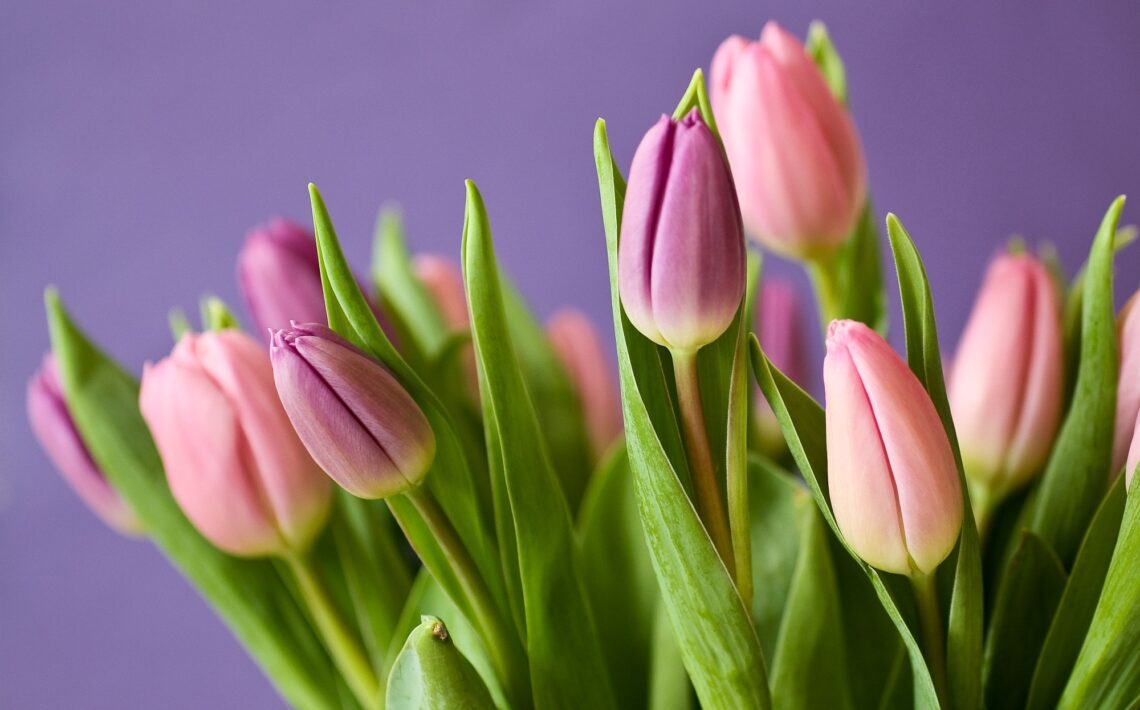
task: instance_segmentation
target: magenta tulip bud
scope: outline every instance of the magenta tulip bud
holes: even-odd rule
[[[394,376],[381,365],[322,324],[293,324],[290,329],[276,331],[272,336],[271,357],[278,394],[295,429],[313,458],[338,484],[357,497],[373,499],[384,498],[404,492],[419,483],[427,473],[435,454],[435,436],[423,412]]]
[[[963,500],[955,461],[947,434],[928,393],[910,369],[878,334],[860,322],[840,320],[829,325],[824,368],[826,403],[826,435],[830,497],[837,524],[852,549],[869,564],[884,571],[908,575],[932,573],[955,546],[963,520]]]
[[[319,268],[318,254],[314,235],[310,230],[284,219],[277,218],[249,233],[238,260],[238,274],[239,284],[258,332],[264,333],[267,329],[286,327],[292,320],[325,322],[326,312]]]
[[[800,42],[774,22],[767,23],[757,43],[735,35],[722,42],[712,61],[711,101],[732,170],[747,232],[772,251],[798,258],[819,258],[831,254],[852,231],[866,200],[867,182],[865,163],[859,138],[848,112],[833,95],[821,73]]]
[[[633,157],[623,211],[618,259],[620,298],[631,323],[644,335],[658,344],[682,351],[693,351],[715,340],[728,328],[739,306],[745,288],[745,253],[739,211],[731,176],[717,140],[695,110],[680,122],[663,116],[646,134]]]
[[[1128,460],[1127,473],[1131,475],[1136,464],[1130,448],[1136,449],[1134,433],[1140,410],[1140,308],[1136,307],[1140,294],[1138,290],[1126,303],[1119,314],[1117,325],[1120,363],[1118,379],[1112,472],[1113,476],[1117,475]]]
[[[999,499],[1026,483],[1046,462],[1060,422],[1063,388],[1062,338],[1058,298],[1052,278],[1045,267],[1028,254],[1001,254],[991,262],[955,356],[948,394],[966,474],[971,483]]]
[[[803,325],[804,321],[795,289],[789,281],[779,278],[766,278],[761,282],[755,317],[758,339],[768,359],[783,373],[802,387],[805,383],[806,343]],[[782,454],[786,445],[781,428],[772,409],[762,394],[758,394],[756,401],[756,427],[761,447],[764,452],[774,456]]]
[[[607,358],[598,334],[589,320],[580,311],[566,309],[557,313],[548,321],[546,329],[549,340],[567,372],[579,396],[583,415],[594,458],[599,459],[609,448],[622,431],[623,426],[620,400],[612,374],[612,366]]]
[[[439,310],[447,327],[456,331],[466,331],[469,327],[469,317],[462,273],[454,263],[446,258],[430,254],[422,254],[414,257],[413,268]]]
[[[112,487],[94,461],[75,425],[67,405],[57,362],[53,354],[48,354],[44,358],[40,368],[28,383],[26,395],[27,414],[33,432],[46,454],[66,481],[85,503],[104,523],[124,535],[134,537],[142,535],[143,526],[129,506]]]
[[[162,458],[172,494],[194,526],[217,547],[234,555],[248,556],[304,552],[323,525],[330,507],[332,486],[303,447],[277,397],[268,356],[257,342],[237,330],[184,335],[170,356],[144,369],[139,404]]]

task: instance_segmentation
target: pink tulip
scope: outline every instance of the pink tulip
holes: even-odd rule
[[[466,331],[469,327],[469,318],[463,277],[459,269],[452,261],[440,256],[429,254],[421,254],[414,258],[413,267],[416,274],[426,288],[443,317],[445,324],[451,329],[457,331]]]
[[[996,500],[1025,484],[1046,462],[1059,425],[1062,402],[1063,376],[1060,307],[1053,281],[1045,267],[1028,254],[1001,254],[991,262],[955,356],[948,394],[967,477]]]
[[[826,435],[830,497],[837,524],[852,549],[864,560],[880,570],[906,575],[931,574],[955,546],[963,519],[962,496],[954,456],[944,427],[926,390],[908,367],[879,335],[860,322],[840,320],[830,323],[823,373],[826,397]]]
[[[1131,461],[1126,471],[1131,475],[1135,465],[1128,443],[1132,442],[1132,449],[1136,446],[1133,434],[1140,410],[1140,308],[1136,308],[1140,294],[1138,290],[1126,303],[1119,315],[1117,324],[1120,362],[1116,408],[1112,473],[1117,475],[1127,460]]]
[[[599,459],[621,433],[623,427],[620,400],[612,374],[612,367],[606,355],[597,332],[589,320],[580,311],[565,309],[555,314],[547,323],[548,338],[566,370],[579,396],[583,415],[594,458]]]
[[[293,320],[325,322],[326,314],[315,238],[311,230],[284,219],[278,218],[249,232],[238,260],[238,273],[239,283],[258,332],[263,334],[267,329],[285,327]]]
[[[751,235],[772,251],[799,258],[819,258],[831,254],[850,234],[866,201],[867,185],[866,168],[859,138],[848,112],[833,95],[821,73],[798,40],[771,21],[767,23],[757,43],[736,35],[723,41],[712,62],[711,101],[733,173],[746,228]]]
[[[108,526],[125,535],[138,536],[143,532],[143,527],[135,514],[109,483],[92,458],[72,418],[66,402],[58,365],[54,355],[48,354],[44,358],[41,366],[27,386],[26,400],[27,414],[34,434],[49,458],[66,481],[92,511]]]
[[[325,522],[331,501],[331,483],[305,450],[277,397],[269,357],[256,341],[235,330],[184,335],[170,356],[144,369],[140,399],[141,410],[161,455],[172,494],[195,527],[216,546],[235,555],[252,556],[303,552]]]
[[[781,372],[802,386],[805,380],[806,347],[802,313],[794,286],[785,279],[774,277],[765,279],[761,282],[755,317],[758,337],[767,357]],[[770,455],[782,454],[786,445],[782,432],[774,413],[762,394],[758,394],[756,410],[757,420],[756,425],[762,449]]]

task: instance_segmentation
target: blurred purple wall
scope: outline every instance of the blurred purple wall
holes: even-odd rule
[[[1121,2],[945,3],[895,2],[872,10],[851,2],[740,2],[713,10],[704,2],[453,3],[324,3],[238,2],[215,14],[194,2],[61,3],[8,0],[0,24],[0,282],[9,333],[3,343],[0,493],[0,708],[243,708],[279,706],[273,690],[199,599],[147,544],[123,541],[102,527],[58,478],[30,437],[23,413],[23,387],[48,343],[41,307],[41,288],[55,282],[82,325],[132,369],[169,348],[165,317],[171,305],[192,308],[206,290],[236,302],[232,264],[246,228],[276,213],[307,219],[306,181],[320,184],[351,257],[364,267],[374,213],[382,199],[402,202],[413,248],[458,254],[463,204],[462,178],[475,178],[488,203],[500,256],[542,315],[571,302],[606,324],[607,284],[591,145],[594,118],[604,115],[619,162],[626,165],[640,135],[661,112],[672,110],[694,67],[707,64],[719,41],[732,32],[755,36],[769,16],[801,35],[812,17],[825,19],[848,66],[851,101],[867,150],[876,205],[900,214],[926,258],[947,348],[956,342],[984,261],[1011,233],[1056,241],[1070,271],[1078,266],[1106,206],[1117,193],[1140,195],[1140,4]],[[1118,297],[1138,285],[1140,247],[1120,257]],[[1140,221],[1140,204],[1125,210],[1126,221]]]

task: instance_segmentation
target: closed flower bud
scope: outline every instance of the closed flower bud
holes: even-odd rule
[[[623,426],[620,401],[612,374],[612,367],[604,352],[600,338],[588,318],[576,310],[566,309],[555,314],[547,323],[548,338],[566,370],[579,396],[586,428],[595,460],[601,457],[621,432]]]
[[[466,331],[469,327],[469,318],[463,277],[458,267],[451,261],[443,257],[430,254],[421,254],[414,257],[413,266],[416,276],[421,280],[442,316],[447,327],[456,331]]]
[[[405,491],[419,483],[427,473],[435,454],[435,436],[422,411],[394,376],[381,365],[323,325],[294,323],[292,327],[272,334],[271,357],[278,394],[300,438],[318,464],[347,491],[361,498],[385,498]]]
[[[26,401],[27,414],[34,434],[49,458],[66,481],[92,511],[106,524],[120,533],[130,536],[139,536],[143,530],[141,523],[129,506],[111,486],[92,458],[74,423],[64,397],[62,382],[55,356],[50,354],[44,358],[41,366],[27,386]]]
[[[852,549],[869,564],[884,571],[908,575],[932,573],[956,545],[963,518],[962,496],[954,457],[945,429],[927,392],[909,368],[876,332],[856,321],[833,321],[829,326],[824,367],[826,403],[826,435],[830,497],[837,524]]]
[[[848,112],[832,94],[824,78],[799,41],[774,23],[767,23],[757,43],[735,35],[722,43],[712,62],[711,101],[733,173],[746,228],[751,236],[773,251],[798,258],[819,258],[831,254],[850,234],[866,201],[867,183],[865,163],[859,138]]]
[[[184,335],[169,357],[144,369],[140,398],[141,409],[161,455],[172,494],[194,526],[217,547],[234,555],[253,556],[304,552],[323,525],[330,507],[331,485],[301,444],[276,395],[269,359],[263,349],[249,336],[233,330]]]
[[[1062,343],[1060,309],[1054,284],[1046,268],[1028,254],[1001,254],[991,263],[954,357],[948,394],[966,474],[971,483],[998,500],[1026,483],[1028,479],[1045,465],[1060,421],[1063,384]]]
[[[1126,471],[1131,475],[1136,462],[1130,447],[1135,451],[1136,446],[1133,434],[1140,410],[1140,310],[1137,305],[1140,294],[1139,290],[1126,303],[1119,315],[1117,325],[1120,361],[1117,393],[1112,475],[1118,475],[1127,458],[1130,463]]]
[[[680,122],[664,116],[645,135],[632,160],[622,219],[618,263],[620,298],[630,321],[644,335],[658,344],[682,351],[693,351],[719,337],[729,326],[740,303],[745,285],[745,255],[740,215],[731,176],[717,140],[695,110]]]
[[[758,338],[767,358],[785,375],[801,386],[805,386],[805,366],[806,352],[802,313],[794,287],[789,281],[777,277],[764,279],[760,286],[755,318]],[[756,400],[756,428],[762,450],[771,456],[780,456],[786,447],[785,439],[775,415],[763,394],[758,394]]]

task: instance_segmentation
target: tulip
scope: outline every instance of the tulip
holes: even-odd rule
[[[41,366],[27,386],[26,401],[27,415],[34,434],[45,452],[62,476],[90,509],[107,525],[124,535],[139,536],[143,530],[142,524],[129,506],[110,485],[90,454],[72,418],[64,396],[63,386],[57,362],[53,354],[44,356]]]
[[[830,256],[852,231],[866,201],[867,185],[866,168],[859,138],[849,114],[831,92],[825,79],[800,42],[774,22],[767,23],[757,43],[735,35],[722,42],[712,61],[711,102],[737,186],[744,223],[751,235],[772,251],[797,258],[815,260]]]
[[[912,576],[928,576],[947,557],[957,541],[963,518],[963,505],[956,465],[947,434],[927,392],[909,368],[877,333],[859,322],[840,320],[829,325],[824,366],[826,405],[826,439],[830,496],[837,524],[852,549],[869,564],[885,571]]]
[[[620,402],[615,383],[611,375],[611,365],[606,357],[598,334],[587,317],[575,310],[567,309],[555,314],[547,323],[548,338],[566,370],[578,394],[590,444],[595,461],[600,458],[620,434],[623,427]]]
[[[423,480],[435,456],[435,437],[425,415],[395,377],[382,366],[322,324],[293,324],[291,328],[274,332],[271,345],[273,373],[280,399],[301,440],[317,463],[341,486],[357,497],[377,499],[405,492]]]
[[[805,381],[804,364],[806,359],[805,337],[802,325],[802,317],[795,289],[789,281],[779,278],[768,278],[761,282],[755,318],[758,337],[767,357],[779,370],[793,381],[802,385]],[[761,394],[756,399],[756,428],[762,450],[771,455],[778,456],[783,453],[786,445],[780,426],[768,402]]]
[[[305,552],[327,517],[331,500],[331,485],[301,444],[275,392],[269,358],[255,340],[237,330],[184,335],[170,356],[144,368],[139,404],[162,458],[172,494],[194,526],[217,547],[232,554],[246,556],[299,554]]]
[[[1062,338],[1058,298],[1052,278],[1044,266],[1028,254],[1000,254],[989,267],[953,361],[948,395],[965,469],[981,519],[989,507],[1023,485],[1046,463],[1060,422],[1063,391]]]
[[[1136,446],[1133,434],[1140,410],[1140,309],[1136,308],[1140,294],[1138,290],[1126,303],[1119,314],[1117,326],[1120,355],[1114,438],[1112,472],[1115,477],[1128,460],[1127,472],[1130,477],[1135,467],[1132,451]]]
[[[694,351],[719,337],[729,326],[739,306],[745,287],[745,256],[740,216],[731,176],[715,137],[695,110],[680,122],[663,116],[646,134],[633,157],[623,211],[618,259],[620,298],[631,323],[647,338],[675,350]]]
[[[447,327],[456,331],[466,331],[469,327],[469,318],[463,278],[461,272],[455,264],[446,258],[429,254],[422,254],[415,257],[413,261],[413,268],[439,310]]]

